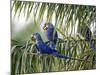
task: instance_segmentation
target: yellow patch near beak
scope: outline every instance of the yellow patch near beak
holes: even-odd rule
[[[49,28],[45,26],[45,27],[42,28],[45,30],[47,30]]]
[[[45,30],[49,29],[48,28],[48,24],[46,22],[43,28]]]
[[[35,35],[31,35],[31,39],[32,41],[36,41],[36,36]]]

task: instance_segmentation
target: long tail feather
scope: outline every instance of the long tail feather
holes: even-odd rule
[[[56,52],[51,55],[61,58],[69,59],[73,60],[82,61],[87,61],[87,60],[75,58],[70,57],[59,54],[61,53]]]

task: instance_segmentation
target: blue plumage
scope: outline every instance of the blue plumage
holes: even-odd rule
[[[44,43],[39,33],[34,33],[33,36],[35,38],[36,42],[36,44],[40,52],[40,53],[45,54],[52,54],[54,52],[58,52],[56,50],[52,49],[47,45]]]
[[[46,30],[46,35],[49,41],[49,48],[50,46],[53,50],[55,48],[58,36],[57,32],[54,27],[52,23],[46,23],[44,27],[44,30]]]
[[[95,44],[92,38],[92,34],[91,30],[87,27],[86,32],[86,41],[88,41],[90,45],[90,49],[91,47],[93,51],[97,51],[96,50]]]
[[[39,33],[33,33],[33,40],[37,41],[36,42],[36,44],[41,54],[51,54],[56,57],[62,58],[75,60],[79,60],[84,61],[84,60],[72,58],[65,56],[61,54],[56,50],[51,48],[43,42],[43,41]]]

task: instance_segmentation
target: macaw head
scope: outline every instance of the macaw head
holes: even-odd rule
[[[31,35],[32,42],[33,41],[42,41],[42,39],[39,33],[35,32]]]
[[[51,29],[55,28],[54,27],[53,24],[49,22],[50,23],[45,23],[43,29],[46,30],[50,28]]]

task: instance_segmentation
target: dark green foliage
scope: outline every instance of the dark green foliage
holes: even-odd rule
[[[20,18],[20,13],[23,12],[24,16],[28,16],[26,18],[27,21],[29,17],[30,18],[31,13],[35,14],[34,15],[34,19],[32,24],[28,27],[26,28],[30,30],[26,30],[21,34],[19,33],[22,38],[21,39],[17,39],[12,37],[11,44],[11,74],[14,75],[24,73],[30,73],[45,72],[64,71],[83,70],[95,69],[96,67],[96,54],[90,46],[89,42],[87,41],[86,40],[86,29],[91,29],[92,23],[94,27],[93,28],[94,31],[91,30],[91,37],[93,40],[94,46],[96,43],[96,21],[96,7],[94,6],[77,5],[65,4],[44,3],[35,2],[21,1],[12,1],[12,12],[13,10],[16,18],[16,13],[17,15],[18,13]],[[37,49],[35,46],[35,43],[30,40],[29,38],[32,32],[35,31],[39,30],[40,23],[43,19],[43,17],[46,10],[47,12],[46,22],[52,21],[52,17],[54,13],[55,15],[55,28],[57,31],[62,37],[62,38],[57,41],[57,44],[56,49],[62,54],[67,55],[72,57],[87,60],[85,61],[80,61],[68,59],[63,59],[55,57],[51,55],[44,55],[38,54]],[[28,37],[27,40],[29,41],[26,41],[26,37]],[[36,17],[37,15],[39,15],[37,19]],[[38,11],[40,13],[38,14],[37,13]],[[23,40],[24,40],[24,42],[20,41]],[[28,10],[25,9],[28,8]],[[23,33],[24,35],[24,36],[22,35]],[[37,29],[34,28],[36,27]],[[29,33],[27,32],[30,31]]]
[[[87,42],[83,40],[83,41],[78,41],[76,40],[77,41],[72,40],[68,41],[68,40],[65,42],[58,42],[57,46],[57,50],[60,50],[58,51],[65,55],[68,55],[72,57],[87,60],[85,61],[80,61],[68,59],[64,59],[55,57],[51,55],[42,55],[37,53],[37,49],[34,44],[30,41],[29,41],[23,46],[14,46],[12,47],[11,60],[12,58],[11,63],[11,69],[12,75],[21,73],[29,73],[44,72],[60,71],[65,71],[78,70],[82,70],[95,69],[96,67],[96,56],[92,49],[88,47],[88,43]],[[84,42],[85,47],[86,48],[82,49],[83,45],[83,42]]]

